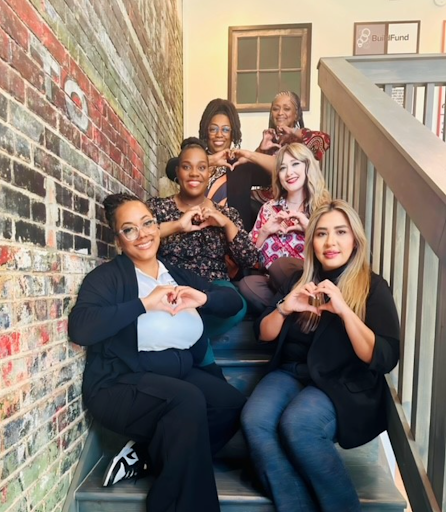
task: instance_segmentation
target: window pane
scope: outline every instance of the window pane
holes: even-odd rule
[[[275,95],[277,94],[279,85],[279,72],[259,72],[259,94],[258,103],[270,103]]]
[[[287,68],[301,68],[301,53],[302,37],[282,37],[282,58],[281,65],[282,69]]]
[[[250,70],[257,69],[257,38],[238,38],[238,70]]]
[[[260,37],[260,60],[259,69],[278,69],[279,65],[279,37]]]
[[[257,103],[256,94],[256,86],[257,74],[253,72],[254,73],[237,73],[237,98],[236,100],[237,104],[250,103]]]
[[[296,93],[300,98],[301,94],[301,71],[295,72],[281,72],[281,79],[280,90],[287,91],[292,91]]]

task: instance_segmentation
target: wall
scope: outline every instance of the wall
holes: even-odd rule
[[[178,11],[182,0],[0,0],[0,512],[60,510],[87,433],[88,423],[80,396],[85,351],[67,341],[67,316],[83,276],[102,259],[114,255],[113,238],[105,226],[100,203],[109,191],[129,190],[142,197],[157,190],[158,169],[163,169],[172,147],[177,151],[182,133],[182,29]]]
[[[201,0],[184,0],[184,59],[185,79],[184,83],[185,115],[184,132],[186,136],[197,135],[200,117],[208,101],[216,97],[226,98],[228,93],[228,27],[292,23],[312,23],[312,57],[310,111],[303,114],[307,126],[317,128],[319,124],[320,106],[320,92],[317,85],[317,63],[322,56],[347,56],[353,53],[353,23],[363,21],[421,20],[420,54],[441,52],[441,33],[443,20],[446,20],[446,7],[437,7],[433,0],[377,0],[373,2],[359,2],[355,0],[320,0],[316,2],[305,2],[293,0],[282,0],[278,5],[266,0],[226,0],[220,8],[216,8],[215,4]],[[267,127],[268,113],[242,113],[243,148],[254,149],[260,141],[262,130]]]

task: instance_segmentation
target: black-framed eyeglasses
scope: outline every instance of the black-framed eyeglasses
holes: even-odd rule
[[[208,133],[215,135],[219,133],[220,132],[225,135],[226,135],[230,134],[232,130],[230,126],[224,126],[220,127],[216,125],[210,125],[208,128]]]
[[[154,233],[158,228],[158,221],[154,218],[153,219],[149,219],[145,221],[139,226],[132,226],[126,227],[117,232],[116,235],[122,234],[126,240],[130,241],[134,241],[138,239],[140,235],[140,231],[144,231],[146,233]]]

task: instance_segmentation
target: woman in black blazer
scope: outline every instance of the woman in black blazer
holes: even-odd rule
[[[372,272],[367,261],[367,244],[362,224],[356,212],[345,201],[335,200],[320,207],[313,213],[306,231],[304,271],[294,274],[257,323],[260,340],[267,342],[277,341],[277,348],[271,362],[271,371],[255,389],[242,414],[242,423],[254,465],[265,490],[273,501],[278,512],[355,512],[360,511],[360,503],[353,485],[334,444],[338,442],[344,448],[352,448],[366,443],[386,429],[385,397],[386,391],[385,375],[396,366],[399,356],[399,322],[393,298],[385,280]]]

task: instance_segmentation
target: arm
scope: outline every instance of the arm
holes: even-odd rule
[[[238,230],[236,236],[229,242],[228,246],[230,255],[239,266],[243,268],[250,268],[258,262],[258,251],[251,239],[249,235],[243,227],[243,222],[238,213],[234,208],[229,207],[224,209],[225,212],[231,220]]]
[[[276,166],[276,156],[261,153],[243,149],[236,149],[232,151],[234,155],[237,160],[233,165],[234,170],[238,165],[248,162],[258,165],[265,169],[269,174],[272,174]]]

